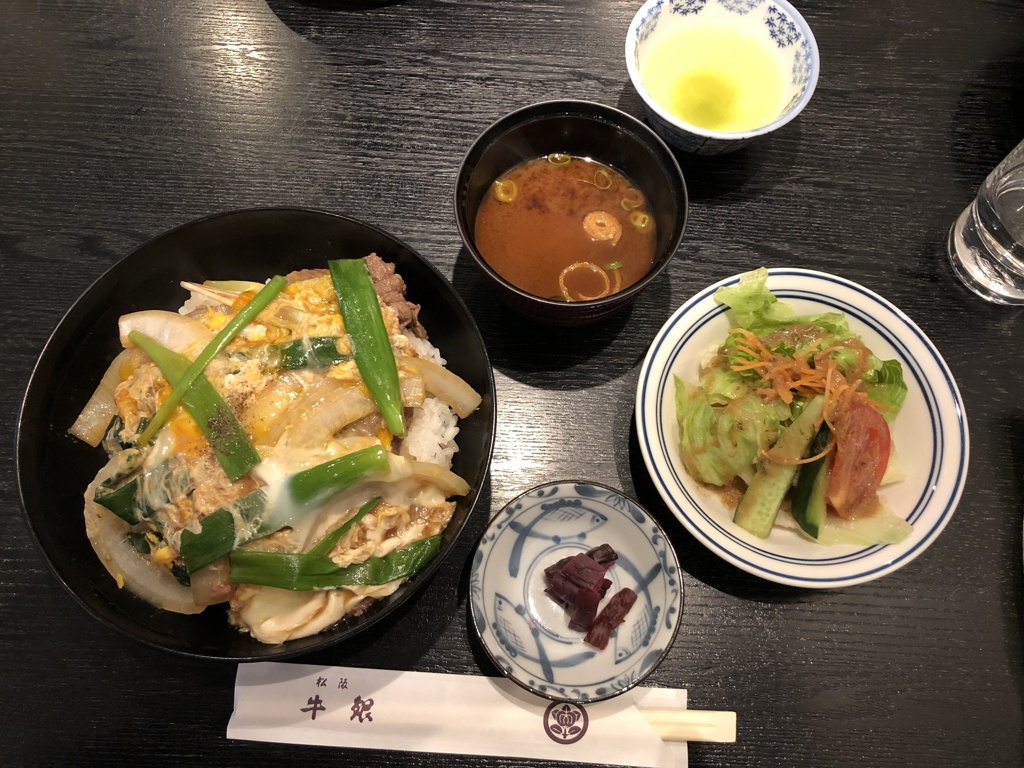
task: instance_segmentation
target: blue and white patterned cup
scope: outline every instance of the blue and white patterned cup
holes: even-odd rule
[[[649,124],[671,146],[687,152],[702,155],[715,155],[733,151],[787,124],[803,110],[812,96],[819,75],[819,54],[813,33],[801,15],[786,0],[647,0],[635,15],[628,32],[625,47],[627,68],[633,85],[643,100]],[[640,78],[640,63],[650,42],[667,29],[710,23],[718,26],[737,25],[745,35],[762,35],[788,77],[784,86],[785,106],[774,120],[750,130],[731,132],[711,130],[690,124],[675,116],[651,97]]]

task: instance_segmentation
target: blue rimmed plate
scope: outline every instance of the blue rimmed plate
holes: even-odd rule
[[[701,356],[725,339],[730,326],[725,308],[712,299],[717,288],[738,283],[739,274],[704,289],[679,308],[657,334],[641,368],[636,398],[636,422],[641,452],[655,485],[668,507],[700,542],[722,558],[744,570],[771,581],[803,587],[834,588],[865,582],[895,571],[923,552],[943,530],[956,508],[966,479],[969,455],[969,436],[964,406],[951,372],[930,340],[904,313],[880,296],[844,278],[810,270],[779,268],[769,270],[768,286],[777,297],[794,305],[799,313],[835,311],[845,313],[851,327],[875,354],[884,359],[897,358],[903,365],[908,395],[892,426],[893,443],[906,478],[879,491],[889,507],[912,523],[914,531],[899,544],[866,547],[851,545],[823,547],[794,531],[776,528],[766,540],[756,538],[732,523],[732,514],[719,497],[688,476],[682,468],[679,452],[679,433],[675,415],[673,374],[696,383]]]
[[[488,655],[509,679],[540,696],[559,701],[590,702],[611,698],[632,688],[655,668],[672,644],[682,613],[683,593],[677,557],[660,527],[641,506],[617,491],[595,483],[558,482],[539,486],[514,499],[495,516],[482,536],[473,559],[470,583],[471,610],[476,630]],[[583,633],[568,629],[568,613],[545,593],[544,569],[567,556],[586,551],[606,542],[618,553],[618,560],[606,575],[613,582],[601,606],[618,590],[627,586],[637,592],[638,599],[603,651],[584,644]]]

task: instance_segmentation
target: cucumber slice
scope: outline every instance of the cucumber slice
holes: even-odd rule
[[[755,536],[765,539],[770,534],[783,499],[791,487],[798,465],[765,462],[758,470],[740,501],[734,515],[734,522]],[[796,419],[780,433],[772,451],[781,458],[796,461],[804,456],[817,431],[822,418],[824,399],[819,395],[809,401]]]
[[[812,538],[817,539],[821,528],[825,523],[827,512],[826,496],[828,473],[828,456],[823,456],[815,461],[800,466],[792,498],[792,514],[801,529]],[[808,453],[813,456],[824,450],[828,443],[830,431],[828,424],[823,421],[811,444]]]

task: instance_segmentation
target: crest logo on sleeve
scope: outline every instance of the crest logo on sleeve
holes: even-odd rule
[[[555,702],[548,706],[544,715],[544,729],[549,738],[560,744],[572,744],[581,740],[588,729],[589,718],[583,706],[565,702]]]

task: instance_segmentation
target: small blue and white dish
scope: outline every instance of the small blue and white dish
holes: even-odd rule
[[[786,0],[647,0],[635,14],[628,31],[625,46],[626,65],[632,84],[642,99],[649,123],[656,133],[670,145],[685,152],[702,155],[716,155],[734,151],[792,121],[809,102],[816,86],[820,65],[818,48],[810,27],[797,10]],[[729,28],[742,35],[746,46],[763,46],[783,80],[779,111],[775,118],[748,130],[736,131],[711,130],[685,122],[652,97],[641,76],[642,62],[654,43],[684,27],[704,35],[711,28]],[[741,66],[757,68],[752,61]]]
[[[470,599],[473,622],[485,650],[505,676],[531,692],[555,701],[593,702],[611,698],[636,686],[655,668],[670,648],[682,616],[683,590],[676,554],[659,525],[640,505],[614,489],[590,482],[555,482],[536,487],[513,500],[494,517],[479,542],[473,558],[470,580]],[[606,574],[612,583],[601,606],[624,586],[636,591],[637,600],[602,651],[584,643],[584,633],[569,629],[569,613],[546,593],[545,569],[568,556],[587,551],[602,544],[610,544],[619,558]]]

